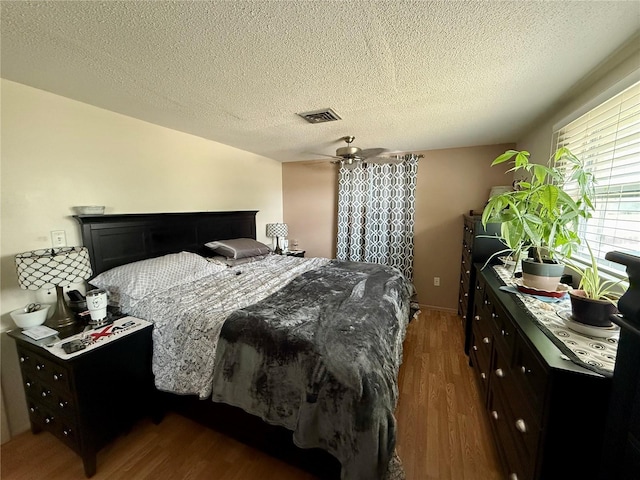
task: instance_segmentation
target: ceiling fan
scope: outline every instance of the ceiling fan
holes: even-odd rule
[[[382,148],[361,149],[351,145],[356,138],[353,136],[345,136],[340,139],[347,143],[347,146],[338,148],[335,155],[330,157],[335,159],[331,163],[353,168],[359,163],[363,162],[370,163],[386,163],[394,161],[390,158],[378,157],[383,153],[388,152],[388,149]]]

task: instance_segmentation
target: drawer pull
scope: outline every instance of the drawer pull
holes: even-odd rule
[[[45,421],[46,424],[49,424],[53,422],[54,418],[53,416],[47,416],[44,421]]]
[[[495,370],[496,376],[500,378],[504,378],[505,374],[503,370],[500,368],[499,368]]]
[[[31,413],[34,413],[39,409],[35,406],[31,406],[29,410],[30,410]]]
[[[468,293],[466,293],[465,292],[464,297],[468,297]]]
[[[486,374],[483,372],[481,372],[480,375],[482,380],[486,380]]]
[[[497,411],[495,410],[494,409],[491,413],[492,416],[494,420],[498,420],[499,419],[499,415]]]
[[[21,363],[25,363],[29,358],[28,356],[20,356],[20,361]]]
[[[57,373],[53,374],[53,380],[56,381],[61,380],[63,378],[63,374],[61,373]]]
[[[33,385],[32,384],[30,381],[26,381],[28,382],[25,382],[26,387],[29,388]]]
[[[58,403],[60,409],[63,409],[67,407],[68,406],[68,402],[66,401],[60,401],[59,404]]]
[[[527,374],[531,373],[531,370],[527,368],[524,365],[520,367],[520,369],[522,374]]]
[[[480,321],[481,319],[482,318],[478,315],[477,314],[474,318],[476,321]]]
[[[42,397],[45,398],[51,394],[51,392],[47,390],[43,390],[41,394]]]
[[[525,421],[522,419],[518,419],[517,421],[516,419],[515,425],[517,430],[522,433],[526,433],[527,431],[527,427]]]
[[[488,344],[490,343],[490,341],[489,337],[485,337],[482,339],[483,343]]]
[[[43,370],[44,370],[45,366],[44,364],[40,364],[36,365],[36,370],[40,371]]]
[[[65,436],[69,436],[71,434],[71,430],[69,427],[68,429],[64,429],[63,432],[63,433]]]
[[[478,347],[476,345],[472,345],[474,346],[472,347],[474,351],[478,351]]]
[[[518,480],[518,478],[517,474],[513,473],[511,473],[508,478],[508,480]]]
[[[491,313],[491,316],[494,320],[496,318],[496,314],[495,313]]]
[[[468,269],[466,272],[467,275],[471,273],[470,272]]]

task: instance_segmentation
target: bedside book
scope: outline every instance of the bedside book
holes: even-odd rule
[[[33,327],[26,329],[22,330],[22,334],[23,334],[35,340],[39,340],[53,336],[58,334],[58,331],[48,327],[44,325]]]

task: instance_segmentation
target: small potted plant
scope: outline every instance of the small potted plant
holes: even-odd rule
[[[523,283],[531,288],[555,291],[565,267],[554,259],[555,252],[559,252],[564,258],[569,258],[581,242],[577,234],[579,218],[588,219],[593,211],[594,183],[593,175],[585,169],[582,161],[563,146],[553,154],[546,165],[530,163],[528,151],[508,150],[493,161],[492,166],[510,162],[514,165],[507,171],[528,178],[514,182],[514,190],[492,196],[485,207],[482,216],[482,222],[485,227],[487,223],[496,222],[501,224],[500,238],[515,259],[528,252],[529,258],[522,258]],[[577,198],[572,198],[563,188],[573,181],[577,187]]]
[[[568,259],[564,260],[568,267],[577,273],[581,278],[578,289],[569,292],[572,309],[572,320],[585,324],[598,327],[607,327],[611,325],[610,316],[617,312],[616,305],[622,291],[620,287],[622,280],[607,280],[603,279],[597,265],[597,261],[588,242],[586,243],[590,256],[590,264],[583,266]]]

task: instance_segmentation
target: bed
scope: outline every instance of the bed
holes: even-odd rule
[[[249,239],[255,244],[255,212],[217,212],[78,216],[84,245],[88,248],[95,275],[88,283],[109,290],[124,312],[154,322],[153,370],[157,387],[177,409],[186,398],[190,405],[183,409],[205,424],[219,417],[231,418],[228,411],[220,413],[221,406],[248,413],[250,428],[233,421],[222,430],[261,431],[255,420],[267,430],[273,427],[279,436],[275,443],[273,433],[261,434],[271,450],[287,451],[282,431],[289,432],[292,442],[303,450],[293,450],[305,465],[324,465],[320,476],[353,480],[387,478],[395,448],[396,423],[393,414],[398,396],[397,379],[406,327],[411,316],[410,301],[413,286],[395,269],[380,265],[315,258],[297,258],[256,251],[228,261],[227,239]],[[320,456],[320,460],[307,458],[302,452]],[[209,260],[221,252],[223,260]]]

